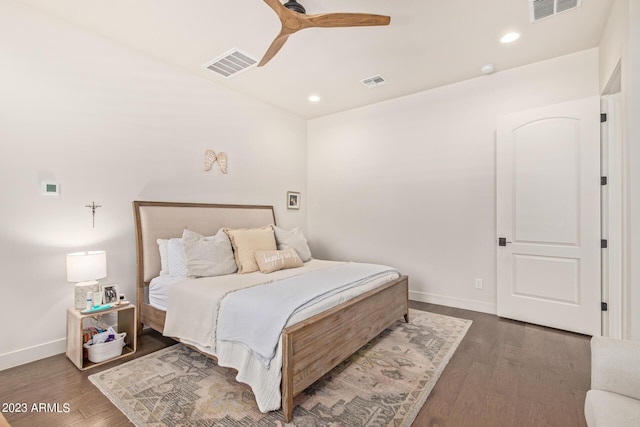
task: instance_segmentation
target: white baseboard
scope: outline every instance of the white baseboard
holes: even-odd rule
[[[66,338],[57,340],[27,348],[0,355],[0,371],[52,356],[66,352]]]
[[[497,308],[495,303],[489,303],[466,299],[440,295],[426,293],[414,291],[409,291],[409,299],[411,300],[435,304],[486,313],[491,314],[497,314]]]

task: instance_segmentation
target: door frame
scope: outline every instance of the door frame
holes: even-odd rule
[[[601,112],[607,114],[607,120],[601,125],[601,175],[607,177],[607,185],[602,187],[601,196],[602,238],[608,240],[608,247],[602,253],[602,300],[608,304],[608,311],[602,313],[602,335],[617,338],[628,338],[628,327],[629,311],[625,301],[629,301],[628,277],[625,273],[625,267],[629,261],[626,256],[625,248],[627,244],[628,222],[626,215],[627,198],[625,192],[628,187],[628,171],[624,153],[624,135],[623,112],[624,106],[620,89],[620,62],[610,80],[601,98]]]

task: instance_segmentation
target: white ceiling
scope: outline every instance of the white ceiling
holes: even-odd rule
[[[392,16],[390,26],[378,27],[307,29],[292,35],[277,56],[264,67],[251,69],[228,80],[200,67],[234,46],[260,59],[280,30],[280,24],[275,13],[261,0],[19,0],[51,14],[117,41],[221,85],[307,118],[313,118],[480,76],[480,66],[489,63],[495,64],[496,72],[597,46],[613,0],[583,0],[582,6],[534,23],[529,21],[529,0],[299,0],[310,14],[334,12],[365,12]],[[390,83],[370,90],[359,81],[380,73]],[[523,37],[509,45],[502,45],[498,40],[507,31],[519,31]],[[311,104],[307,99],[310,94],[320,95],[321,102]]]

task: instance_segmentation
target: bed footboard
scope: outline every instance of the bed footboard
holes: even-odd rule
[[[293,398],[402,317],[408,322],[408,278],[404,276],[322,313],[284,329],[282,337],[283,356],[282,377],[282,407],[286,423],[291,421],[293,409]]]

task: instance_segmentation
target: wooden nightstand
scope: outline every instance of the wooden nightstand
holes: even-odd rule
[[[67,311],[67,337],[66,356],[81,370],[86,370],[127,356],[136,352],[137,326],[136,307],[132,304],[122,305],[111,309],[87,314],[83,314],[78,310],[70,307]],[[83,320],[89,318],[101,316],[110,313],[117,313],[117,324],[115,328],[119,333],[126,332],[125,342],[126,346],[123,349],[122,355],[113,358],[99,363],[93,363],[83,357]]]

